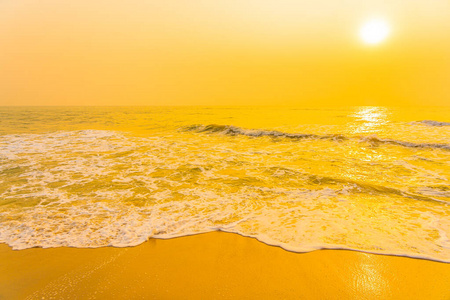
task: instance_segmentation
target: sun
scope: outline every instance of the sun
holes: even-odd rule
[[[366,44],[374,45],[379,43],[385,40],[388,36],[390,32],[389,24],[385,21],[380,19],[374,19],[370,20],[363,25],[360,30],[360,36]]]

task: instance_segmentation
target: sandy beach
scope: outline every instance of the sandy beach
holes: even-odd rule
[[[110,247],[93,249],[61,248],[42,249],[38,248],[16,251],[4,244],[0,245],[0,299],[204,299],[450,299],[450,264],[411,258],[369,254],[355,251],[335,250],[321,250],[308,253],[291,253],[280,248],[266,245],[254,239],[228,233],[215,232],[211,233],[166,240],[152,239],[140,246],[127,248],[114,248]]]

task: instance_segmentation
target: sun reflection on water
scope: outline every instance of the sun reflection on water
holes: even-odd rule
[[[375,134],[381,132],[383,125],[388,124],[388,112],[386,108],[382,107],[360,107],[355,113],[350,116],[356,120],[350,124],[352,134],[371,133]]]

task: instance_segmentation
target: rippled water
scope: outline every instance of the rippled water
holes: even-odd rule
[[[27,108],[0,108],[0,240],[15,248],[71,246],[77,247],[124,246],[137,245],[152,237],[167,238],[217,230],[234,232],[294,251],[309,251],[322,248],[344,248],[371,252],[419,257],[450,262],[450,109],[439,107],[402,108],[372,107],[307,108],[289,107],[229,107]]]

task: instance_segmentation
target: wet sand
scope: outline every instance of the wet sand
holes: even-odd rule
[[[354,251],[336,250],[323,250],[300,254],[286,251],[280,248],[266,245],[254,239],[228,233],[216,232],[167,240],[152,239],[138,247],[83,249],[72,248],[32,249],[14,251],[4,244],[0,245],[0,299],[153,299],[450,299],[450,264],[402,257],[368,254]]]

